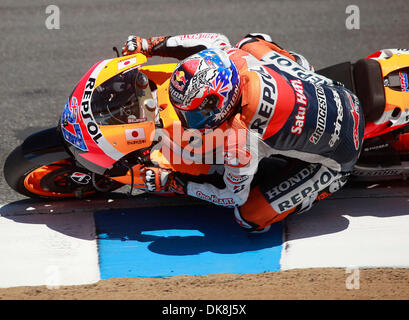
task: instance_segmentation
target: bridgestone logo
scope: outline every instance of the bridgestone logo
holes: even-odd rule
[[[311,143],[317,144],[320,140],[322,136],[325,131],[327,114],[327,104],[326,97],[324,91],[324,89],[320,86],[315,86],[316,95],[318,100],[318,104],[317,123],[315,131],[313,133],[309,139]]]

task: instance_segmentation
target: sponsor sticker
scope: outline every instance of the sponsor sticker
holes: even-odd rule
[[[79,172],[74,172],[70,177],[73,181],[79,184],[88,184],[91,180],[91,176],[90,176],[87,174]]]
[[[204,200],[220,205],[233,206],[235,204],[233,199],[231,198],[219,198],[215,195],[214,194],[208,195],[200,191],[197,191],[196,194],[197,197]]]
[[[233,152],[224,152],[224,161],[225,165],[229,165],[228,166],[237,168],[244,167],[249,164],[249,163],[252,158],[251,153],[247,150],[242,149],[238,149]]]
[[[188,87],[183,98],[183,106],[187,106],[191,104],[192,101],[196,98],[203,96],[203,88],[209,88],[211,80],[216,78],[216,73],[215,69],[208,68],[197,72],[191,79]]]
[[[268,66],[272,65],[277,68],[295,77],[303,80],[308,81],[317,85],[324,84],[330,84],[334,82],[330,79],[320,75],[314,72],[306,70],[297,63],[286,57],[276,52],[272,51],[265,55],[261,60]]]
[[[318,102],[317,122],[316,127],[312,135],[310,136],[309,141],[313,143],[313,144],[317,144],[319,142],[325,131],[327,114],[327,102],[324,90],[321,86],[315,86],[315,89]]]
[[[84,135],[85,141],[89,150],[88,154],[82,154],[83,158],[107,169],[113,162],[118,160],[123,157],[123,154],[116,149],[103,135],[97,123],[94,118],[91,105],[91,98],[96,85],[96,79],[101,70],[112,60],[104,60],[97,64],[90,70],[88,75],[82,79],[74,94],[76,91],[79,106],[78,117],[78,122]],[[80,101],[79,95],[83,95]]]
[[[339,174],[337,172],[330,170],[319,172],[319,176],[315,176],[305,183],[301,184],[300,183],[296,189],[291,189],[291,182],[289,181],[284,182],[281,186],[281,190],[273,190],[272,196],[274,200],[277,196],[277,191],[281,193],[283,188],[291,191],[285,195],[282,200],[278,203],[274,205],[274,209],[281,213],[285,212],[290,209],[295,207],[301,203],[305,200],[310,198],[314,194],[322,190],[326,187],[330,185]]]
[[[118,71],[120,71],[132,65],[136,64],[138,58],[134,57],[129,59],[119,61],[118,64]]]
[[[409,92],[409,87],[408,74],[403,72],[399,72],[399,74],[401,82],[401,91],[404,92]]]
[[[80,125],[77,120],[78,120],[78,109],[79,111],[78,99],[74,96],[69,100],[68,100],[64,108],[61,119],[61,128],[64,139],[71,144],[77,148],[83,151],[88,151],[83,135]]]
[[[267,197],[269,202],[274,201],[279,198],[284,194],[288,192],[310,180],[313,175],[317,173],[318,166],[314,164],[303,169],[299,172],[293,176],[289,177],[288,179],[283,181],[279,184],[266,192],[264,193]]]
[[[247,175],[239,175],[241,176],[233,175],[233,174],[229,172],[226,177],[228,181],[234,184],[239,184],[247,180],[250,177]]]
[[[129,143],[129,141],[137,140],[146,139],[144,128],[137,128],[133,129],[126,129],[125,131],[125,135],[126,139]]]
[[[185,72],[183,71],[176,71],[171,79],[172,84],[176,89],[180,90],[180,91],[184,89],[186,83],[186,79]]]
[[[332,89],[332,91],[336,105],[337,109],[337,117],[334,123],[334,132],[332,133],[328,144],[329,144],[330,147],[334,147],[335,143],[340,139],[341,128],[343,117],[343,109],[341,101],[339,95],[337,91]]]
[[[405,170],[395,169],[391,169],[387,168],[383,169],[377,169],[361,167],[355,168],[357,167],[355,167],[351,175],[363,177],[365,176],[369,177],[378,176],[394,176],[401,175],[406,173]]]
[[[96,79],[91,77],[87,81],[82,99],[81,106],[81,113],[83,121],[86,126],[88,132],[97,145],[99,143],[99,139],[101,139],[102,135],[99,128],[94,119],[91,109],[91,103],[90,103],[93,90],[95,85]]]
[[[198,33],[196,34],[191,34],[183,35],[179,36],[180,40],[191,40],[208,39],[216,39],[218,36],[218,34],[214,33]]]
[[[236,86],[233,96],[230,102],[226,107],[222,108],[220,112],[216,114],[215,113],[215,117],[214,121],[219,121],[224,119],[227,114],[234,106],[236,102],[240,92],[240,90],[239,86]]]
[[[245,186],[246,185],[237,185],[233,187],[233,192],[236,194],[244,190]]]
[[[290,81],[293,87],[296,94],[296,101],[298,105],[298,108],[297,113],[295,116],[295,120],[294,124],[291,128],[291,133],[298,135],[302,133],[304,127],[306,115],[307,107],[307,99],[304,93],[304,88],[301,80],[297,79],[296,80],[292,80]]]
[[[276,83],[273,77],[266,71],[264,67],[261,66],[251,67],[251,70],[257,71],[261,77],[260,86],[263,93],[258,106],[257,111],[250,124],[250,129],[254,130],[261,136],[263,136],[272,117],[273,117],[276,106],[277,100],[277,88]]]
[[[359,148],[359,123],[358,105],[358,101],[355,100],[355,97],[354,99],[355,101],[352,100],[352,99],[351,95],[348,92],[346,93],[350,103],[351,109],[351,111],[350,109],[353,119],[354,123],[353,130],[353,136],[355,149],[358,150]],[[355,102],[357,103],[355,105],[354,101]]]

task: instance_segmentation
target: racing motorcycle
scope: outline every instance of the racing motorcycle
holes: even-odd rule
[[[4,176],[10,187],[19,193],[28,197],[52,199],[89,197],[94,194],[110,192],[126,185],[146,191],[141,169],[145,165],[153,163],[160,166],[189,176],[192,181],[217,183],[222,165],[199,163],[186,163],[182,161],[169,161],[162,149],[155,149],[155,131],[164,130],[174,139],[176,134],[177,115],[170,102],[168,92],[170,77],[177,64],[171,63],[146,66],[147,58],[141,54],[121,56],[115,58],[101,61],[90,68],[77,84],[66,102],[58,125],[31,135],[7,157],[4,167]],[[321,75],[342,83],[359,97],[364,113],[366,122],[363,148],[352,175],[354,179],[363,180],[405,178],[409,173],[409,89],[408,81],[409,67],[409,49],[383,49],[353,63],[347,62],[338,64],[316,71]],[[179,143],[181,150],[191,142],[182,139]],[[166,190],[159,190],[163,194],[167,194]],[[269,163],[270,169],[274,166]]]

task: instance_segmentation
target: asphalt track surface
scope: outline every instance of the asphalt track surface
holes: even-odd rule
[[[121,47],[129,34],[137,34],[144,37],[156,35],[172,35],[202,32],[219,32],[227,35],[233,45],[249,32],[260,32],[269,33],[275,41],[284,47],[304,54],[317,69],[333,64],[349,60],[354,61],[382,48],[409,48],[409,38],[407,34],[407,24],[409,12],[406,0],[383,1],[317,1],[236,1],[197,1],[173,0],[159,1],[75,0],[71,1],[1,0],[0,7],[0,161],[2,167],[7,156],[28,134],[56,125],[66,99],[81,76],[97,61],[114,56],[113,46]],[[48,30],[44,24],[47,17],[45,9],[50,3],[60,7],[60,30]],[[360,30],[347,30],[345,23],[347,16],[346,7],[352,3],[358,6],[360,11]],[[10,190],[0,172],[0,203],[5,204],[25,198]],[[167,59],[155,58],[150,63],[167,63]]]

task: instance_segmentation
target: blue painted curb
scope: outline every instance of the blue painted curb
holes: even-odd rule
[[[222,273],[234,273],[238,274],[267,272],[280,270],[280,264],[283,228],[281,223],[274,224],[268,233],[256,235],[248,234],[238,226],[233,217],[233,210],[220,207],[198,206],[178,206],[176,207],[161,207],[98,211],[94,213],[97,233],[101,279],[117,277],[162,277],[180,275],[202,275]]]

